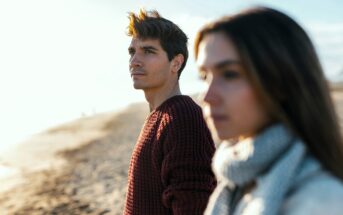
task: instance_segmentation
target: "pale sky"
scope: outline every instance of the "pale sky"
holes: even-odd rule
[[[128,23],[127,12],[132,11],[137,12],[141,7],[158,10],[164,17],[171,20],[177,24],[185,31],[189,38],[190,57],[186,68],[181,77],[181,88],[184,94],[192,94],[202,89],[202,84],[197,78],[196,69],[192,52],[194,36],[197,30],[207,22],[228,14],[238,11],[252,5],[261,5],[270,6],[283,11],[294,18],[307,30],[316,46],[327,76],[331,80],[337,80],[343,69],[343,1],[295,0],[286,1],[282,0],[258,1],[240,0],[232,1],[228,0],[202,1],[192,0],[186,1],[176,0],[172,1],[104,0],[0,0],[0,126],[1,136],[0,149],[10,144],[22,141],[29,136],[52,126],[78,118],[83,115],[87,115],[116,110],[136,101],[144,101],[143,92],[133,90],[128,68],[128,59],[127,48],[131,39],[124,34]]]

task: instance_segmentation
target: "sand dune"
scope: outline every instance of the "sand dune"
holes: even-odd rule
[[[148,112],[147,104],[140,103],[129,106],[126,110],[115,113],[100,114],[92,117],[85,118],[50,129],[36,136],[20,145],[13,151],[4,155],[0,155],[0,164],[7,173],[7,177],[2,176],[0,171],[0,214],[107,214],[116,215],[121,213],[124,201],[127,179],[127,171],[132,150]],[[340,116],[343,116],[343,91],[335,89],[333,94]]]

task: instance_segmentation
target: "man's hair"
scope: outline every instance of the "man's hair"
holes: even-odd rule
[[[188,39],[186,35],[177,25],[170,21],[160,16],[160,15],[156,10],[148,11],[141,9],[138,15],[130,11],[128,18],[130,19],[127,35],[132,37],[136,37],[142,39],[158,39],[162,47],[166,52],[170,62],[177,54],[182,54],[184,58],[184,61],[180,68],[178,72],[178,77],[180,77],[181,73],[185,66],[187,61],[188,57],[187,41]]]

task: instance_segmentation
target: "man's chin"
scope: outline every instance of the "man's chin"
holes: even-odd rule
[[[141,86],[133,84],[134,89],[140,90],[143,89]]]

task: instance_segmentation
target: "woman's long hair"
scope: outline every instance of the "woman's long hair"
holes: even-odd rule
[[[197,35],[195,42],[195,54],[197,58],[199,45],[206,34],[223,32],[232,40],[236,47],[251,82],[262,102],[277,120],[283,122],[291,128],[305,143],[314,156],[332,173],[343,180],[343,146],[337,117],[330,94],[329,88],[313,45],[304,30],[293,20],[285,14],[270,8],[259,7],[245,11],[234,16],[225,17],[204,27]]]

